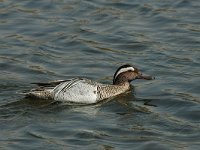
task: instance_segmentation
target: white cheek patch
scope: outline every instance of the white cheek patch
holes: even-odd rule
[[[122,73],[125,72],[129,71],[129,70],[133,71],[136,70],[132,67],[126,67],[128,68],[123,68],[119,70],[115,76],[115,80],[117,76]]]

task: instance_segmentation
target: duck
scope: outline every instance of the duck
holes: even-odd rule
[[[126,92],[127,91],[131,89],[131,83],[133,80],[140,79],[151,80],[155,78],[153,77],[148,75],[144,75],[135,67],[129,64],[124,64],[118,68],[114,74],[113,79],[113,83],[111,84],[105,84],[101,83],[85,78],[80,78],[80,77],[64,80],[59,80],[47,82],[40,82],[32,83],[37,85],[38,87],[35,89],[33,89],[26,93],[26,97],[31,98],[42,99],[59,101],[64,102],[81,103],[88,104],[97,103],[106,99],[114,97]]]

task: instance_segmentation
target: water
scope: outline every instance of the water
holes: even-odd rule
[[[0,149],[36,149],[44,147],[48,149],[154,149],[200,149],[200,101],[199,97],[200,65],[200,20],[199,15],[200,11],[200,1],[196,0],[167,0],[163,1],[153,0],[149,1],[141,0],[124,0],[103,1],[95,0],[91,1],[87,0],[64,0],[60,1],[50,0],[30,1],[22,0],[17,2],[13,0],[1,0],[0,5],[0,108]],[[66,79],[76,76],[83,76],[104,83],[112,83],[112,77],[117,67],[125,63],[132,63],[147,74],[155,76],[157,80],[149,81],[134,81],[135,91],[115,98],[113,100],[94,105],[82,106],[76,106],[38,100],[33,101],[24,99],[20,93],[34,87],[30,82],[46,81],[58,79]]]

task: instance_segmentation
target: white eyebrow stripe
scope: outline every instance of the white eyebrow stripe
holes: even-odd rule
[[[129,70],[135,71],[133,70],[136,70],[132,67],[126,67],[128,68],[123,68],[119,70],[115,76],[115,80],[116,78],[120,73],[125,72]]]

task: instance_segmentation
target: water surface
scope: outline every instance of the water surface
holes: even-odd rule
[[[60,1],[50,0],[30,1],[22,0],[18,2],[12,0],[1,0],[0,5],[0,122],[0,149],[36,149],[44,147],[51,149],[152,149],[199,149],[200,144],[200,84],[200,51],[200,20],[199,16],[200,4],[199,0],[167,0],[163,1],[153,0],[149,1],[143,0],[114,0],[110,1],[86,0],[64,0]],[[30,82],[46,81],[58,79],[66,79],[76,76],[81,76],[105,83],[111,83],[116,68],[125,63],[131,63],[147,74],[155,76],[157,80],[149,81],[134,81],[135,90],[131,93],[126,94],[96,105],[77,106],[47,101],[24,99],[20,93],[34,87]]]

